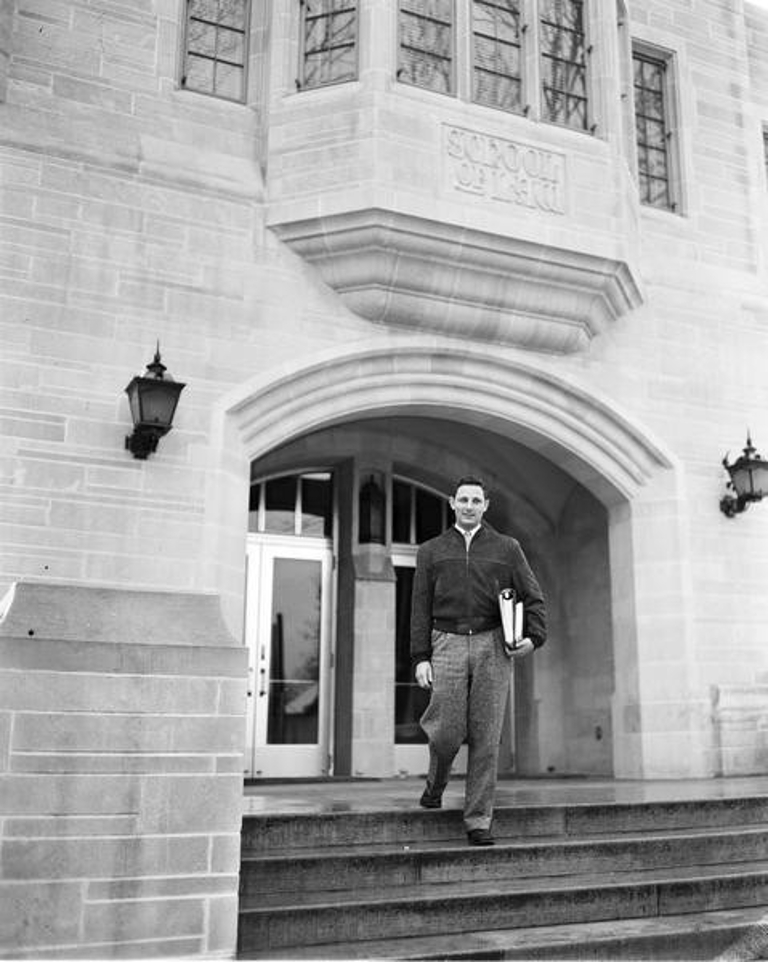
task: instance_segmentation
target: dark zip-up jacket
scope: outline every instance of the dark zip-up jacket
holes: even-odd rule
[[[453,527],[421,545],[418,551],[413,587],[411,619],[411,655],[414,664],[431,658],[433,629],[461,634],[471,634],[500,626],[498,595],[500,590],[511,587],[525,607],[524,633],[537,648],[544,644],[546,637],[546,619],[544,599],[538,583],[517,540],[499,533],[483,523],[466,549],[464,535]]]

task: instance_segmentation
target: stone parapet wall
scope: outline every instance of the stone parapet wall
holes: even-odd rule
[[[242,783],[246,658],[245,649],[221,646],[222,636],[211,635],[209,645],[165,645],[150,637],[134,643],[8,634],[0,629],[0,958],[98,958],[188,955],[232,957],[236,936]]]

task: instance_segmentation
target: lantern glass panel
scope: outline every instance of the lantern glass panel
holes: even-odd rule
[[[737,495],[742,496],[747,495],[751,493],[750,473],[746,467],[735,467],[731,474],[732,483]]]
[[[755,494],[761,497],[768,497],[768,462],[758,462],[753,465],[752,476],[752,482]]]
[[[173,416],[178,398],[178,392],[172,389],[168,383],[160,380],[143,379],[140,389],[141,399],[141,422],[167,427],[172,423]]]
[[[139,389],[140,383],[139,377],[133,379],[127,389],[132,420],[133,424],[137,424],[141,419],[141,406]]]

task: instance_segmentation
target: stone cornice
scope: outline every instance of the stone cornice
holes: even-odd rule
[[[281,240],[319,271],[324,281],[338,293],[349,308],[371,321],[392,326],[496,342],[545,352],[566,353],[581,350],[613,321],[640,305],[643,300],[638,281],[625,261],[517,237],[505,236],[391,211],[374,208],[269,225]]]

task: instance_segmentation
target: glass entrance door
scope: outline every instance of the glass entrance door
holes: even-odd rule
[[[330,643],[332,551],[325,541],[250,535],[248,553],[246,635],[249,652],[249,700],[246,775],[252,777],[315,777],[329,773],[330,761],[331,647]]]
[[[415,681],[410,654],[410,618],[413,578],[415,567],[415,551],[403,551],[393,554],[392,558],[396,576],[395,650],[395,765],[399,773],[409,775],[426,775],[429,762],[427,739],[418,721],[429,703],[429,693],[421,689]],[[453,773],[464,773],[466,769],[466,747],[462,746],[452,768]]]

